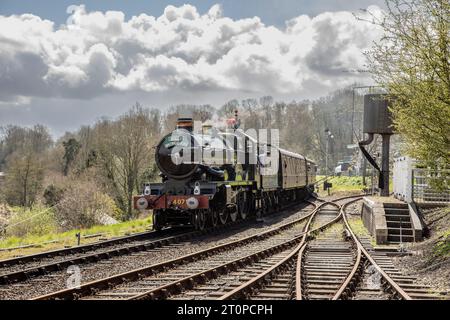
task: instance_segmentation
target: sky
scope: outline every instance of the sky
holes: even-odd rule
[[[202,1],[100,0],[79,2],[63,0],[18,1],[0,0],[0,126],[8,124],[31,125],[38,123],[47,125],[55,136],[77,129],[80,125],[91,124],[103,116],[113,118],[127,111],[132,104],[139,102],[145,106],[164,109],[177,104],[210,104],[219,106],[229,100],[271,95],[280,100],[315,98],[352,83],[373,84],[366,71],[364,52],[381,36],[381,32],[371,24],[355,18],[354,13],[363,18],[369,18],[367,11],[375,15],[382,15],[384,0],[290,0]]]

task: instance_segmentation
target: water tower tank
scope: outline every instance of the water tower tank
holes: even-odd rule
[[[364,96],[364,117],[363,130],[365,133],[384,134],[393,134],[392,121],[391,113],[388,108],[388,103],[387,96],[382,94],[369,94]]]

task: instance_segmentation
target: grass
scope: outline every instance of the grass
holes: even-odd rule
[[[19,255],[31,254],[44,251],[52,250],[69,246],[77,245],[76,233],[80,232],[82,237],[85,236],[101,234],[99,237],[83,238],[81,240],[81,245],[98,241],[100,237],[107,238],[115,237],[129,234],[142,232],[148,230],[151,226],[151,217],[145,217],[147,218],[138,219],[111,225],[100,225],[85,229],[79,229],[62,232],[54,232],[43,235],[27,235],[23,237],[17,237],[13,236],[0,239],[0,249],[5,249],[28,245],[36,245],[32,247],[7,251],[0,251],[0,259],[5,259]]]
[[[450,257],[450,229],[447,229],[439,238],[438,242],[434,245],[433,250],[433,255],[436,257],[441,257],[446,258]]]
[[[329,226],[326,228],[326,232],[320,232],[316,231],[316,236],[318,239],[322,238],[327,237],[331,234],[342,234],[343,230],[343,226],[340,224],[334,224],[330,226]],[[323,226],[324,222],[318,223],[320,222],[314,221],[311,226],[311,230],[313,230],[319,227]]]
[[[370,239],[372,246],[376,246],[376,242],[367,229],[364,225],[363,220],[359,218],[356,218],[352,219],[348,219],[348,222],[352,231],[353,231],[358,238],[360,238],[365,237]]]
[[[328,180],[329,183],[332,183],[333,186],[330,190],[331,193],[340,192],[361,192],[364,187],[361,176],[354,176],[350,177],[346,176],[341,176],[339,177],[329,177]],[[319,186],[319,195],[324,195],[328,192],[323,190],[323,181]],[[323,179],[325,176],[317,176],[317,180]]]

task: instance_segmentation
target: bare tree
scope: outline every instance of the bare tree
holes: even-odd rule
[[[105,188],[111,192],[121,208],[125,213],[125,218],[132,218],[132,196],[139,190],[141,182],[142,172],[151,165],[153,157],[151,148],[157,140],[159,136],[160,128],[155,126],[159,117],[159,113],[155,111],[151,111],[144,109],[137,103],[128,113],[122,116],[116,122],[104,121],[97,124],[95,128],[96,134],[96,150],[98,153],[98,163],[103,173]]]
[[[41,125],[37,125],[32,128],[23,128],[15,126],[9,126],[3,129],[3,134],[2,155],[4,158],[5,167],[7,174],[7,178],[3,188],[3,193],[8,203],[14,205],[18,205],[30,207],[34,204],[37,194],[41,191],[45,168],[43,160],[46,152],[53,143],[50,135],[45,127]]]

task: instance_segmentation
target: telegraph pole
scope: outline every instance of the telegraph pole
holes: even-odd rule
[[[326,137],[326,160],[325,158],[326,166],[326,177],[328,177],[329,173],[328,159],[329,155],[329,147],[330,139],[333,139],[334,137],[331,132],[328,128],[325,129]]]

